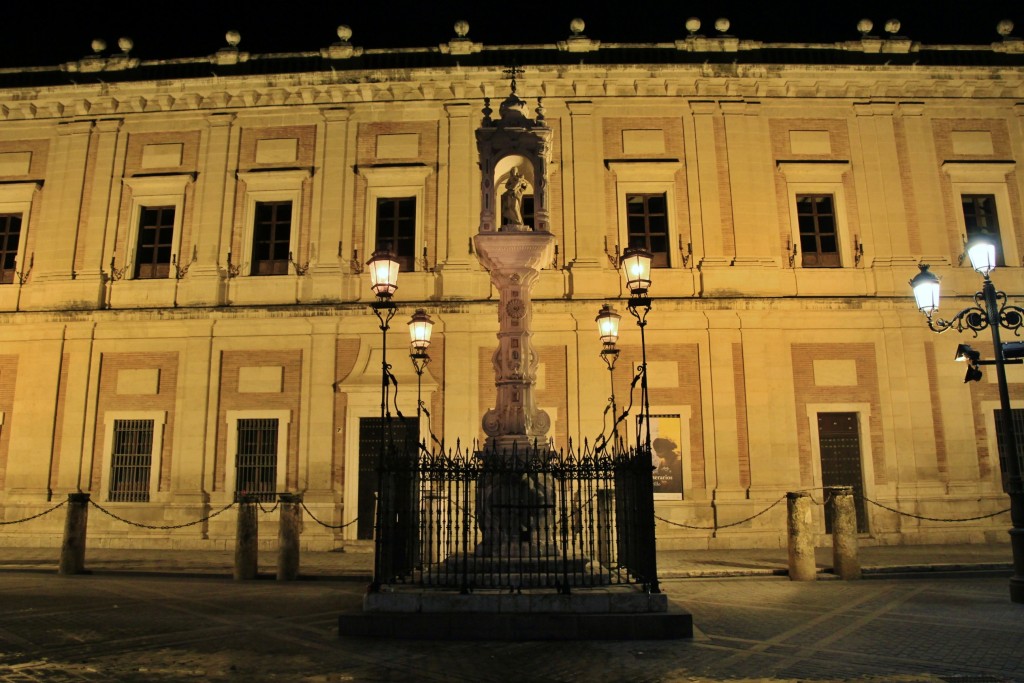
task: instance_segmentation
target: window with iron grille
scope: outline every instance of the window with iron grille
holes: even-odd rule
[[[235,487],[236,485],[236,497],[243,495],[256,495],[259,500],[271,501],[275,498],[277,479],[277,453],[279,421],[273,418],[250,418],[237,420],[237,446]]]
[[[288,273],[290,253],[292,214],[292,202],[288,201],[278,202],[256,202],[255,207],[251,275],[284,275]]]
[[[975,235],[985,235],[994,242],[996,249],[996,265],[1005,265],[1001,242],[995,195],[989,194],[962,194],[961,199],[966,231],[966,236],[968,240]]]
[[[835,215],[833,194],[798,194],[796,198],[800,241],[801,263],[803,267],[837,267],[841,266]]]
[[[146,419],[115,419],[114,423],[109,492],[109,500],[119,502],[149,502],[150,485],[154,428],[154,421]]]
[[[142,207],[140,213],[139,230],[136,251],[134,279],[152,279],[168,277],[170,270],[175,211],[175,206],[162,206],[158,207]]]
[[[653,194],[626,194],[628,246],[634,248],[643,248],[652,254],[652,267],[670,267],[667,201],[666,193],[657,193]]]
[[[20,240],[22,218],[20,214],[0,214],[0,284],[10,284],[14,282],[17,256]]]
[[[410,272],[415,270],[416,253],[416,197],[388,197],[377,199],[376,228],[376,250],[388,250],[399,263],[401,272]]]

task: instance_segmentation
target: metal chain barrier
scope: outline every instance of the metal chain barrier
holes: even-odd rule
[[[656,515],[655,518],[670,525],[685,528],[699,530],[716,530],[728,528],[748,522],[766,513],[775,507],[781,502],[787,498],[784,495],[764,509],[749,517],[729,524],[721,525],[716,524],[712,526],[694,526],[672,521]]]
[[[304,501],[301,501],[302,508],[311,519],[318,524],[326,528],[338,530],[343,529],[357,522],[359,518],[354,519],[348,523],[340,525],[331,525],[324,522],[319,519],[309,510]]]
[[[257,500],[256,502],[258,506],[262,513],[266,514],[270,514],[276,511],[279,507],[280,501],[276,502],[273,507],[268,510],[263,506],[262,502]]]
[[[90,498],[89,503],[96,508],[105,514],[117,520],[135,527],[157,530],[170,530],[184,528],[196,525],[202,523],[219,515],[233,507],[237,503],[233,502],[222,508],[206,516],[194,521],[175,525],[152,525],[130,521],[104,508]]]
[[[34,515],[18,520],[4,521],[0,521],[0,526],[16,524],[30,521],[46,515],[60,508],[68,502],[65,500],[49,509]]]
[[[948,522],[952,523],[961,522],[975,521],[992,518],[1002,514],[1010,512],[1010,508],[998,511],[990,514],[966,518],[954,518],[950,519],[944,518],[936,518],[912,514],[895,509],[870,499],[865,496],[860,496],[867,502],[896,514],[921,520],[936,522]]]

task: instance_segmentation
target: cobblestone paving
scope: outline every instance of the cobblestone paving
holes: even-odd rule
[[[781,578],[666,581],[665,588],[674,599],[691,610],[700,633],[693,641],[512,643],[393,641],[337,637],[336,623],[339,612],[359,609],[363,584],[320,580],[282,584],[269,580],[240,583],[218,578],[119,575],[63,577],[43,573],[5,572],[0,575],[0,682],[64,681],[292,681],[305,683],[426,681],[627,682],[796,680],[805,681],[853,680],[982,683],[1024,683],[1024,606],[1009,603],[1005,577],[798,583]]]

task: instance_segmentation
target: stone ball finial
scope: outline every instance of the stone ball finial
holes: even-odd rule
[[[134,47],[134,43],[132,39],[128,37],[121,37],[118,41],[118,45],[121,50],[126,54],[130,52]]]
[[[856,27],[858,31],[864,36],[869,35],[873,28],[873,23],[870,19],[864,18],[858,22]]]
[[[228,45],[233,48],[237,46],[240,42],[241,38],[240,33],[236,30],[228,30],[225,35],[225,39]]]
[[[886,21],[884,28],[886,32],[892,35],[896,35],[899,31],[901,27],[901,24],[899,20],[895,18],[893,18]]]
[[[107,48],[107,44],[105,40],[97,38],[91,42],[91,48],[97,55],[103,52]]]
[[[470,27],[469,23],[464,20],[458,20],[454,25],[454,30],[458,38],[465,38],[468,34]]]
[[[585,23],[583,19],[577,17],[571,20],[570,24],[570,28],[571,32],[575,35],[581,35],[585,28]]]
[[[714,25],[715,29],[721,33],[726,33],[729,29],[731,25],[729,19],[723,17],[716,19]]]
[[[701,26],[701,22],[699,18],[695,17],[689,17],[685,23],[685,27],[690,34],[694,34],[699,31]]]
[[[1000,21],[997,25],[996,30],[999,35],[1004,38],[1008,37],[1014,29],[1014,24],[1011,20],[1005,19]]]
[[[336,30],[337,35],[339,39],[343,42],[348,42],[353,34],[352,30],[349,26],[345,25],[339,25]]]

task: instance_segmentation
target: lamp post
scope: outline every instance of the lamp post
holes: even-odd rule
[[[604,304],[595,319],[597,323],[603,348],[600,353],[610,373],[610,385],[611,391],[609,401],[613,423],[613,453],[618,453],[620,441],[618,434],[618,419],[614,382],[614,368],[620,352],[616,345],[619,332],[619,324],[621,317],[609,304]]]
[[[397,288],[397,282],[399,270],[399,263],[392,254],[386,251],[376,251],[367,263],[371,280],[371,288],[377,298],[370,306],[380,322],[380,329],[382,333],[382,373],[381,418],[390,418],[390,411],[388,405],[390,375],[390,366],[387,361],[387,333],[390,323],[396,312],[396,305],[392,297]]]
[[[984,277],[982,290],[974,295],[975,304],[960,311],[949,320],[932,318],[939,306],[940,279],[928,270],[928,265],[921,263],[919,273],[910,281],[918,307],[926,316],[929,328],[939,334],[953,328],[960,332],[967,328],[975,334],[986,328],[991,330],[994,349],[994,361],[981,361],[977,353],[963,345],[958,350],[957,356],[967,360],[974,373],[969,370],[965,382],[980,379],[976,365],[995,365],[997,377],[1003,438],[1002,461],[1003,487],[1010,497],[1011,527],[1010,533],[1014,572],[1010,580],[1010,597],[1014,603],[1024,603],[1024,489],[1022,485],[1019,450],[1013,422],[1005,366],[1007,362],[1004,345],[1000,339],[1000,327],[1012,330],[1016,335],[1024,324],[1024,309],[1008,304],[1006,294],[997,290],[989,276],[996,264],[994,243],[986,235],[975,235],[968,241],[967,252],[973,268]]]
[[[644,249],[630,247],[623,252],[621,262],[630,296],[626,304],[629,311],[637,320],[641,338],[641,364],[639,373],[641,386],[641,414],[639,418],[636,442],[635,465],[637,474],[641,474],[633,503],[639,519],[650,520],[650,527],[638,530],[635,548],[641,566],[646,567],[650,580],[646,587],[653,593],[661,593],[656,574],[656,561],[654,517],[653,464],[651,445],[650,412],[645,334],[646,318],[651,308],[651,300],[647,294],[651,283],[651,270],[652,254]]]
[[[647,293],[651,283],[651,269],[652,253],[639,248],[628,248],[623,252],[621,263],[626,279],[626,285],[630,292],[630,298],[627,302],[627,309],[636,319],[640,329],[642,358],[640,369],[641,395],[641,413],[638,422],[637,444],[643,443],[649,454],[651,447],[650,422],[645,335],[646,317],[651,308],[651,300]]]
[[[385,555],[383,548],[394,543],[390,538],[393,524],[385,524],[383,511],[389,507],[383,500],[390,499],[388,481],[384,474],[384,459],[388,450],[385,443],[393,438],[390,427],[391,414],[388,405],[390,383],[393,377],[387,359],[387,333],[397,307],[392,297],[397,288],[399,263],[388,251],[375,251],[368,262],[372,290],[377,298],[370,305],[379,322],[382,335],[382,366],[381,409],[382,429],[387,430],[387,435],[382,434],[379,447],[377,469],[377,486],[374,522],[376,549],[374,555],[374,574],[370,588],[371,592],[378,592],[382,581],[390,577],[392,554]]]
[[[424,309],[417,309],[408,323],[411,341],[411,351],[410,355],[417,377],[417,424],[418,428],[423,405],[421,395],[422,373],[431,360],[427,352],[430,345],[433,322]]]

